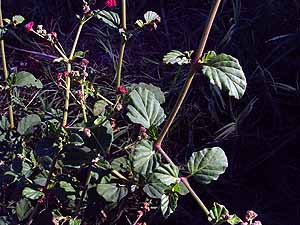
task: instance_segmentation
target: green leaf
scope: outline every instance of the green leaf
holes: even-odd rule
[[[234,215],[230,215],[229,218],[228,220],[227,218],[227,223],[232,224],[230,225],[235,225],[240,223],[243,222],[237,215],[233,214]]]
[[[146,183],[144,187],[143,186],[143,191],[151,198],[157,199],[161,199],[161,198],[168,186],[165,184],[160,180],[153,174],[146,180]]]
[[[133,90],[129,95],[131,101],[130,102],[128,106],[128,111],[127,115],[132,122],[135,123],[143,125],[147,129],[151,126],[159,126],[164,120],[166,116],[164,112],[157,99],[156,99],[154,94],[147,89],[145,88],[138,87],[138,88]]]
[[[190,171],[191,175],[195,176],[196,180],[201,183],[205,184],[209,184],[212,180],[217,180],[220,175],[223,174],[228,166],[227,158],[224,152],[221,148],[217,147],[212,147],[214,148],[207,148],[203,150],[198,152],[194,152],[188,162],[188,170]]]
[[[23,16],[19,15],[14,15],[16,16],[13,16],[12,20],[13,22],[14,27],[15,26],[20,24],[24,22],[25,18]]]
[[[31,214],[32,208],[29,200],[27,199],[22,199],[17,203],[16,208],[16,214],[19,220],[19,221],[23,221],[24,220]]]
[[[0,40],[2,40],[6,34],[8,30],[6,27],[0,27]]]
[[[177,183],[179,178],[178,179],[179,173],[179,168],[176,166],[172,164],[164,164],[155,169],[154,174],[155,178],[159,180],[163,183],[168,186],[172,184]]]
[[[79,134],[73,133],[70,135],[70,140],[69,140],[72,145],[78,146],[82,146],[84,143],[83,139],[82,138]]]
[[[94,10],[95,14],[96,18],[97,18],[113,28],[114,28],[118,29],[120,26],[120,19],[118,14],[114,12],[110,11],[102,10]]]
[[[100,184],[98,184],[96,189],[98,194],[104,198],[107,202],[112,202],[116,203],[123,199],[128,193],[128,190],[126,186],[121,184],[115,183],[108,183],[110,179],[111,178],[105,177],[103,177]]]
[[[191,61],[191,56],[193,52],[194,51],[189,51],[181,52],[177,50],[172,50],[172,51],[166,54],[163,58],[163,62],[166,64],[179,64],[177,65],[189,64]]]
[[[4,131],[8,130],[9,126],[9,123],[6,117],[4,116],[2,116],[0,122],[0,130]]]
[[[161,204],[160,206],[163,216],[166,218],[176,210],[178,198],[178,195],[170,193],[171,194],[163,194],[161,198]]]
[[[25,187],[22,192],[22,196],[23,196],[29,199],[34,200],[38,199],[45,194],[39,191],[37,191],[29,187]]]
[[[70,225],[80,225],[81,223],[81,219],[70,219],[69,224]]]
[[[64,189],[65,192],[76,192],[76,191],[71,184],[65,181],[60,181],[59,184],[60,188]]]
[[[96,156],[97,154],[91,149],[85,146],[79,146],[69,145],[65,145],[63,151],[64,154],[63,155],[64,157],[60,160],[58,161],[61,162],[65,167],[74,168],[79,168],[85,164],[87,164],[91,162]]]
[[[98,141],[97,140],[97,145],[99,146],[101,151],[106,153],[107,152],[108,152],[112,143],[113,139],[113,130],[111,124],[107,119],[103,124],[101,121],[101,125],[91,129],[91,132],[94,134]]]
[[[76,51],[74,54],[74,55],[73,59],[78,58],[82,59],[83,58],[85,57],[86,53],[86,51]]]
[[[107,107],[107,102],[103,100],[99,100],[97,101],[96,101],[95,105],[94,103],[93,112],[94,116],[97,116],[102,115],[105,111],[106,105]]]
[[[211,223],[215,225],[220,224],[227,222],[230,224],[234,225],[239,223],[243,221],[238,217],[235,215],[230,215],[228,210],[227,210],[225,206],[218,203],[214,202],[212,209],[209,211],[208,220]]]
[[[144,176],[146,176],[151,173],[153,172],[153,170],[159,166],[160,160],[159,156],[153,149],[153,143],[147,140],[143,140],[135,146],[135,149],[132,154],[133,164],[133,168],[135,172]]]
[[[39,88],[39,89],[43,87],[43,86],[40,80],[36,79],[33,74],[30,73],[25,71],[23,71],[10,75],[12,76],[11,79],[12,79],[11,83],[13,87],[34,87]]]
[[[27,135],[32,133],[33,131],[33,127],[41,124],[41,120],[39,116],[35,114],[31,114],[33,115],[29,115],[23,118],[22,119],[18,124],[17,131],[22,135]]]
[[[111,167],[115,170],[125,172],[127,171],[129,166],[130,166],[130,163],[126,157],[119,157],[115,159],[111,162]]]
[[[222,90],[226,90],[229,91],[229,95],[234,97],[239,100],[244,94],[246,89],[247,84],[245,76],[243,71],[237,59],[229,55],[223,54],[219,54],[217,55],[213,50],[204,55],[201,61],[203,67],[202,72],[204,76],[208,77],[210,82],[218,87]]]
[[[156,12],[151,11],[147,11],[144,15],[144,18],[146,22],[146,24],[149,24],[156,21],[160,21],[161,18],[160,17]]]
[[[164,94],[160,88],[151,84],[141,83],[137,83],[139,84],[131,84],[130,86],[131,90],[136,88],[138,87],[145,88],[152,92],[157,100],[158,100],[160,104],[166,103],[165,102],[165,98]]]
[[[144,22],[140,19],[136,21],[135,24],[137,26],[140,28],[143,28],[144,26]]]

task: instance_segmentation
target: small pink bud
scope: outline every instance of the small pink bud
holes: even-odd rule
[[[253,223],[250,225],[262,225],[261,221],[258,220]]]
[[[128,91],[125,86],[119,86],[117,90],[117,94],[128,94]]]
[[[246,222],[241,222],[240,225],[248,225],[248,223]]]
[[[50,33],[53,39],[57,39],[57,33],[56,32],[52,32]]]
[[[83,131],[84,136],[89,137],[91,137],[91,132],[89,128],[84,128]]]
[[[143,126],[140,127],[140,132],[142,133],[146,133],[147,131],[147,129]]]
[[[90,12],[90,6],[88,5],[84,5],[83,8],[83,13],[86,14]]]
[[[117,6],[117,4],[116,0],[106,0],[105,4],[107,8],[108,7],[111,8]]]
[[[80,63],[81,66],[84,67],[88,67],[86,66],[90,63],[89,62],[87,59],[83,58]]]
[[[116,106],[116,110],[119,111],[121,111],[123,107],[122,104],[118,103]]]
[[[32,21],[30,22],[25,25],[25,28],[28,33],[29,32],[33,30],[34,22]]]
[[[256,214],[253,210],[249,210],[246,212],[246,216],[245,217],[246,221],[251,221],[257,217],[258,216],[257,213]]]
[[[62,73],[58,73],[57,76],[57,80],[60,82],[62,79],[63,74]]]

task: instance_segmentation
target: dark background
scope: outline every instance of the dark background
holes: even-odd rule
[[[239,59],[247,77],[248,87],[245,96],[239,101],[232,99],[209,86],[208,82],[199,75],[195,78],[189,95],[173,126],[164,146],[177,163],[184,163],[193,152],[207,146],[221,146],[225,151],[229,160],[229,168],[219,181],[205,187],[192,183],[199,194],[209,206],[214,201],[222,203],[231,211],[243,215],[248,208],[256,211],[264,225],[296,225],[300,224],[300,102],[299,80],[300,62],[300,2],[296,0],[223,0],[209,39],[206,49],[230,54]],[[132,24],[148,10],[155,10],[163,19],[157,30],[151,33],[141,34],[130,41],[126,50],[124,66],[124,83],[141,81],[158,85],[166,92],[167,102],[163,107],[169,113],[183,84],[188,68],[162,65],[161,60],[164,54],[173,49],[184,51],[197,48],[212,2],[207,0],[151,0],[129,0],[128,5],[128,23]],[[57,32],[67,50],[76,28],[76,13],[81,13],[81,0],[13,0],[4,2],[4,17],[20,14],[30,21],[43,24],[48,30]],[[101,26],[96,20],[84,29],[78,49],[89,49],[88,58],[99,73],[99,85],[112,85],[114,77],[113,63],[117,58],[119,42],[115,39],[110,46],[99,30]],[[43,52],[50,55],[55,53],[43,46],[37,40],[20,29],[16,37],[8,41],[8,55],[10,68],[26,62],[26,69],[32,71],[46,83],[51,74],[41,73],[41,59],[35,54],[27,54],[24,50]],[[190,197],[182,197],[176,213],[162,224],[206,224],[202,213]],[[97,0],[97,7],[102,7],[104,2]]]

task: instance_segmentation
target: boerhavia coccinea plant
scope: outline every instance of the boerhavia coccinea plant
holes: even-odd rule
[[[41,110],[38,114],[30,114],[20,119],[15,129],[12,111],[12,89],[17,88],[43,88],[43,84],[30,73],[23,71],[9,74],[6,65],[3,39],[7,29],[23,22],[23,18],[17,15],[10,20],[5,19],[7,26],[3,25],[1,12],[1,47],[4,77],[8,96],[9,121],[4,115],[0,122],[0,143],[10,149],[5,156],[10,164],[2,177],[5,184],[4,194],[16,190],[16,196],[8,202],[7,217],[0,218],[7,224],[31,224],[36,221],[46,224],[46,217],[55,224],[142,224],[153,218],[157,218],[158,213],[166,218],[176,211],[177,203],[180,196],[190,194],[203,212],[203,216],[213,225],[222,223],[256,225],[261,224],[258,220],[254,221],[258,214],[249,210],[244,220],[235,215],[229,212],[223,204],[215,203],[209,207],[203,202],[188,181],[193,178],[202,185],[206,185],[218,179],[226,170],[228,163],[225,153],[219,146],[207,148],[194,152],[184,167],[178,167],[162,148],[162,144],[188,92],[193,79],[196,74],[207,77],[209,82],[238,100],[242,97],[246,89],[246,78],[238,60],[229,55],[212,51],[203,54],[207,40],[221,1],[215,0],[197,50],[181,52],[174,49],[163,57],[163,62],[167,64],[190,64],[190,69],[184,86],[170,115],[166,116],[162,105],[165,101],[165,96],[159,87],[143,83],[122,85],[122,64],[127,41],[141,32],[150,32],[155,30],[161,21],[160,15],[150,10],[144,14],[144,18],[138,19],[133,26],[127,26],[126,13],[126,0],[108,0],[104,2],[105,9],[93,9],[95,1],[82,0],[82,15],[77,15],[78,21],[77,31],[70,49],[66,49],[61,42],[58,34],[32,21],[27,23],[25,29],[31,37],[46,42],[57,56],[51,63],[55,66],[56,83],[64,102],[61,110],[51,108],[50,113]],[[81,34],[89,21],[95,21],[103,24],[107,32],[117,34],[120,45],[115,78],[115,90],[105,97],[104,91],[92,81],[92,69],[85,50],[77,50]],[[70,102],[72,107],[81,109],[77,118],[69,116]],[[115,12],[119,6],[121,17]],[[163,129],[159,127],[164,123]]]

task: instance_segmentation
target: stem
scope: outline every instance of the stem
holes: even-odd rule
[[[81,106],[83,115],[84,122],[86,125],[88,121],[87,119],[86,108],[85,93],[84,86],[85,88],[84,83],[85,85],[85,79],[84,77],[81,84],[81,88],[82,98],[80,102],[81,102]]]
[[[88,189],[88,185],[90,182],[91,177],[92,173],[91,172],[92,168],[92,164],[91,164],[88,169],[88,171],[86,180],[83,191],[82,192],[80,198],[80,200],[76,207],[76,215],[79,215],[80,209],[83,201],[86,195]]]
[[[156,146],[160,146],[165,137],[168,132],[170,127],[174,120],[186,96],[196,72],[196,69],[198,62],[202,55],[212,26],[214,20],[218,9],[221,2],[221,0],[215,0],[212,10],[210,12],[209,18],[205,28],[198,48],[196,52],[195,57],[192,63],[190,71],[189,71],[187,79],[181,92],[174,107],[163,128],[156,142]]]
[[[7,81],[9,76],[7,66],[5,50],[5,45],[4,40],[3,38],[0,42],[1,48],[1,52],[3,68],[4,80],[7,86]],[[7,92],[8,94],[8,108],[9,118],[10,128],[12,129],[15,127],[14,122],[14,118],[12,104],[12,91],[10,87]],[[2,7],[2,1],[0,0],[0,26],[1,28],[5,26],[3,24]]]
[[[71,71],[71,62],[73,59],[77,44],[78,44],[79,37],[83,27],[84,23],[85,22],[81,21],[73,44],[68,61],[67,65],[67,69],[68,75],[66,78],[66,83],[65,102],[63,118],[62,125],[64,128],[67,124],[68,116],[69,102],[70,98],[71,80],[69,74]]]
[[[68,113],[69,105],[70,95],[71,81],[70,74],[69,74],[71,71],[71,63],[67,63],[67,72],[68,74],[65,79],[67,80],[65,80],[66,86],[65,95],[65,99],[64,112],[63,116],[62,127],[65,127],[67,125]]]
[[[126,41],[125,37],[122,36],[121,39],[121,44],[119,52],[119,56],[117,69],[116,88],[118,89],[121,84],[121,75],[123,60],[126,45]],[[127,27],[126,22],[126,0],[122,0],[122,22],[121,20],[123,32],[126,32]],[[119,97],[117,97],[116,100],[117,103],[119,101]]]
[[[181,177],[180,179],[183,184],[184,184],[191,194],[194,199],[198,204],[205,214],[207,216],[209,215],[209,211],[201,200],[190,185],[187,178],[185,177]]]
[[[55,169],[55,165],[57,161],[60,154],[60,150],[54,158],[51,165],[47,178],[45,185],[42,190],[43,193],[45,194],[47,192],[48,188],[50,182]],[[40,207],[42,203],[41,201],[38,201],[29,218],[26,224],[26,225],[30,225],[33,221],[34,218],[38,212]],[[40,198],[41,199],[43,196]]]

